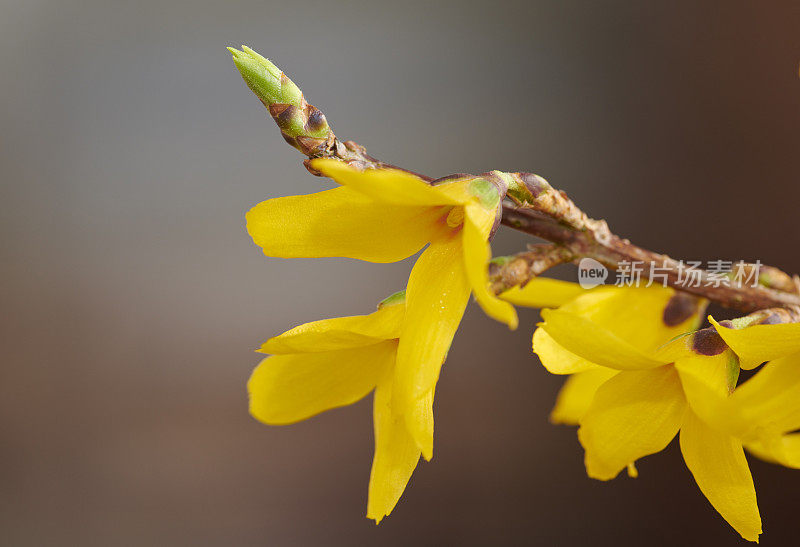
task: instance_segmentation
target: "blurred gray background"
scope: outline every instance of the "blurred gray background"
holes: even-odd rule
[[[755,259],[800,272],[798,153],[800,149],[800,6],[796,1],[754,2],[240,2],[3,0],[0,4],[0,240],[2,368],[0,372],[0,542],[4,545],[548,545],[737,544],[737,536],[701,497],[675,447],[639,463],[640,478],[600,483],[586,478],[574,429],[549,425],[546,419],[561,381],[547,374],[530,352],[530,335],[538,315],[526,310],[518,333],[511,333],[470,306],[436,392],[436,458],[419,467],[397,509],[378,527],[364,518],[372,441],[370,400],[285,428],[264,427],[248,417],[244,387],[261,341],[296,324],[320,318],[369,312],[377,301],[403,286],[412,262],[378,266],[344,259],[286,261],[265,258],[244,231],[244,211],[267,197],[312,192],[328,185],[308,175],[236,72],[225,46],[246,43],[276,61],[327,114],[338,136],[357,140],[378,157],[432,175],[498,169],[536,171],[635,242],[686,259]],[[800,473],[752,461],[768,546],[795,543]],[[517,252],[527,239],[504,230],[494,239],[495,254]]]

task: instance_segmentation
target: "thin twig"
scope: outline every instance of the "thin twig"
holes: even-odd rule
[[[582,258],[593,258],[607,267],[616,270],[621,263],[638,263],[644,265],[641,274],[647,279],[653,270],[648,266],[653,265],[667,285],[698,296],[704,297],[725,307],[747,313],[763,309],[781,307],[790,308],[800,306],[800,295],[762,286],[743,286],[721,283],[705,270],[698,270],[698,276],[689,284],[681,273],[681,263],[667,256],[639,247],[613,234],[604,242],[597,241],[589,231],[576,230],[534,210],[522,209],[512,205],[504,205],[502,224],[561,245],[573,255],[573,261]],[[780,272],[773,268],[765,267],[771,272]]]

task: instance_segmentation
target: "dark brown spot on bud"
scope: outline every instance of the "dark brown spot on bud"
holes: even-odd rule
[[[297,113],[297,109],[293,105],[289,105],[276,116],[273,116],[274,120],[281,129],[285,129],[290,126]]]
[[[268,106],[269,113],[274,119],[278,116],[291,105],[288,104],[276,103]]]
[[[662,319],[665,325],[669,327],[673,327],[678,325],[689,319],[693,315],[697,312],[699,302],[697,298],[689,294],[681,292],[676,292],[669,300],[663,312]]]
[[[712,326],[693,333],[693,344],[692,348],[694,352],[701,355],[710,356],[718,355],[727,349],[727,345],[717,332]]]
[[[540,177],[531,173],[520,173],[519,175],[521,180],[534,199],[538,197],[541,193],[547,189],[547,183]]]
[[[308,110],[308,119],[305,125],[305,129],[310,132],[315,132],[327,127],[327,121],[322,111],[313,106],[309,105]]]

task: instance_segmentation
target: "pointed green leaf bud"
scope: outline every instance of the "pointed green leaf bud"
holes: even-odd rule
[[[323,155],[324,151],[333,146],[335,136],[330,128],[324,115],[319,109],[307,103],[300,89],[276,66],[266,58],[246,46],[242,46],[242,51],[229,47],[235,64],[247,85],[268,109],[273,120],[277,123],[285,140],[310,158]]]
[[[242,46],[242,51],[231,48],[226,48],[232,53],[234,62],[246,83],[266,107],[278,103],[299,105],[302,99],[302,93],[293,82],[284,76],[281,70],[266,58],[246,46]]]

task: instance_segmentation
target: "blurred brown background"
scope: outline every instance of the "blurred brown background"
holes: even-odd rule
[[[266,338],[304,321],[369,311],[384,296],[403,287],[412,262],[378,266],[344,259],[283,261],[264,257],[244,233],[244,211],[267,197],[316,191],[325,183],[308,175],[241,80],[224,46],[247,43],[283,67],[327,114],[338,136],[355,139],[379,157],[432,175],[500,169],[536,171],[635,242],[687,259],[755,259],[800,272],[798,153],[800,149],[800,5],[796,2],[342,2],[240,2],[3,0],[0,4],[0,218],[2,375],[0,382],[0,539],[2,545],[734,545],[738,536],[709,508],[673,447],[639,463],[640,478],[600,483],[586,478],[574,430],[546,422],[561,379],[548,375],[529,351],[536,313],[526,311],[519,332],[511,333],[470,306],[437,389],[435,461],[420,466],[397,509],[379,528],[363,517],[372,446],[370,401],[284,428],[263,427],[247,416],[244,384],[259,357],[251,351]],[[764,523],[764,546],[795,544],[800,473],[752,461]],[[516,252],[526,238],[503,230],[493,243],[496,254]]]

